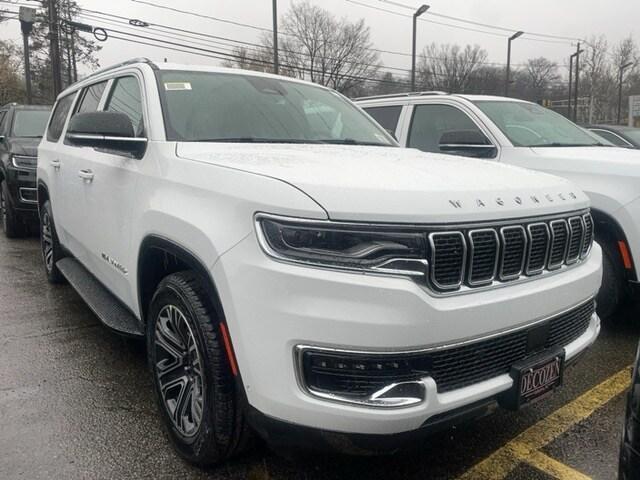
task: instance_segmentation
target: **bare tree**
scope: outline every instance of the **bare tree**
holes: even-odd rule
[[[369,29],[362,19],[352,23],[346,19],[338,19],[328,11],[308,2],[293,3],[280,22],[279,60],[281,74],[309,80],[335,89],[346,94],[363,90],[363,79],[376,78],[380,64],[378,55],[372,48]],[[236,51],[240,58],[228,61],[227,65],[266,71],[271,71],[272,45],[271,35],[264,35],[261,39],[262,47],[243,56],[241,50]]]
[[[553,83],[559,79],[558,68],[558,64],[543,57],[536,57],[538,58],[529,59],[526,63],[522,73],[526,87],[530,90],[530,94],[534,100],[540,100],[545,93]]]
[[[420,56],[417,68],[417,74],[418,82],[421,88],[432,89],[443,89],[452,93],[466,91],[471,85],[474,72],[485,62],[488,53],[477,45],[473,46],[467,45],[463,48],[457,45],[446,44],[440,45],[434,43],[424,48]]]
[[[258,48],[249,50],[245,47],[238,47],[233,49],[234,58],[224,61],[223,65],[227,67],[231,67],[264,72],[273,72],[273,67],[272,60],[273,56],[268,49],[260,49]]]
[[[0,41],[0,105],[10,102],[17,101],[22,101],[25,91],[21,73],[21,65],[19,52],[17,48],[11,43]]]

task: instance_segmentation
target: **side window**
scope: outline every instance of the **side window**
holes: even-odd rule
[[[107,111],[125,113],[130,119],[136,136],[140,137],[144,136],[144,124],[142,110],[141,91],[137,79],[132,76],[117,78],[112,88],[105,110]]]
[[[402,110],[402,106],[390,106],[374,107],[364,108],[365,111],[371,116],[385,129],[389,132],[395,134],[398,121]]]
[[[464,112],[452,106],[438,104],[426,105],[415,105],[409,135],[408,146],[429,152],[448,153],[461,153],[469,156],[470,152],[453,152],[447,148],[441,148],[441,145],[464,144],[474,144],[491,146],[491,142],[470,118]],[[478,156],[487,156],[478,151]]]
[[[617,135],[605,130],[598,129],[594,129],[591,131],[602,137],[606,140],[617,146],[625,147],[629,147],[631,145],[623,139]]]
[[[62,133],[68,113],[75,97],[75,92],[60,99],[55,106],[47,131],[47,140],[51,142],[57,142]]]
[[[75,113],[93,112],[97,111],[98,106],[103,93],[107,84],[107,80],[87,87],[83,90],[82,97],[77,108]]]

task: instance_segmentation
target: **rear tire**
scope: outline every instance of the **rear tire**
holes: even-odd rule
[[[622,269],[620,256],[614,248],[612,243],[604,241],[601,243],[603,255],[603,275],[602,284],[597,296],[597,310],[598,314],[603,320],[616,321],[615,315],[623,302],[625,295],[624,275]]]
[[[18,238],[24,235],[25,231],[25,227],[20,218],[19,215],[10,204],[9,199],[9,192],[7,184],[5,180],[3,180],[0,185],[0,215],[4,232],[7,238]]]
[[[40,236],[41,248],[46,275],[49,282],[53,284],[63,283],[65,280],[58,268],[56,264],[64,255],[58,239],[53,218],[51,205],[48,199],[41,208],[40,213]]]
[[[148,359],[157,402],[170,438],[179,454],[189,462],[202,466],[207,466],[222,462],[245,449],[251,436],[245,417],[244,403],[233,374],[220,335],[220,323],[201,278],[191,272],[182,272],[168,275],[159,285],[152,299],[147,320],[147,343]]]

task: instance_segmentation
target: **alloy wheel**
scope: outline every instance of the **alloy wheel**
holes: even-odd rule
[[[179,308],[173,305],[166,305],[158,314],[155,324],[155,373],[164,407],[174,426],[180,434],[186,437],[192,437],[197,433],[202,420],[204,405],[204,379],[201,356],[192,330],[185,316]]]
[[[41,237],[43,256],[47,272],[51,272],[53,268],[53,259],[54,255],[53,246],[53,236],[51,223],[51,219],[49,213],[45,211],[42,217]]]

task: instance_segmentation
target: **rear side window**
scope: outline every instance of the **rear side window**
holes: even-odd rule
[[[142,110],[142,105],[140,88],[137,79],[132,76],[118,78],[114,84],[105,109],[107,111],[125,113],[130,119],[136,136],[140,137],[144,135],[144,124]]]
[[[402,108],[402,106],[384,106],[382,107],[376,107],[364,108],[365,111],[371,116],[385,129],[389,132],[395,133],[397,125]]]
[[[445,133],[456,131],[473,131],[478,133],[484,137],[484,135],[477,126],[467,115],[457,108],[447,105],[434,104],[430,105],[415,105],[413,117],[409,133],[408,146],[414,148],[429,152],[441,152],[440,145],[440,140]],[[490,143],[487,139],[485,143]]]
[[[76,108],[76,113],[93,112],[97,111],[98,106],[103,93],[107,84],[107,80],[102,82],[98,83],[84,89],[82,98],[77,109]]]
[[[56,142],[61,136],[67,116],[72,105],[75,94],[75,92],[60,99],[56,105],[50,121],[47,133],[47,140],[51,142]]]

